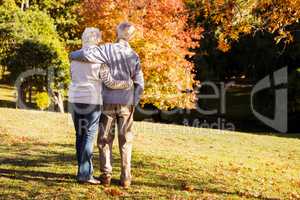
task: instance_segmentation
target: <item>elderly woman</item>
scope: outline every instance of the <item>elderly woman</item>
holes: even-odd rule
[[[82,183],[99,184],[101,183],[92,176],[93,172],[92,156],[93,150],[94,139],[96,135],[99,124],[100,111],[100,107],[102,104],[102,83],[104,83],[106,87],[113,89],[130,89],[133,84],[132,80],[115,80],[111,77],[108,66],[103,63],[99,63],[95,64],[91,63],[85,63],[77,61],[71,61],[71,77],[72,81],[69,90],[69,99],[71,111],[76,133],[76,151],[78,166],[77,180]],[[93,28],[86,28],[82,36],[83,49],[92,47],[98,45],[101,40],[100,30]]]

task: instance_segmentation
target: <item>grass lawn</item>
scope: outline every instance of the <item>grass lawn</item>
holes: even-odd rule
[[[98,186],[80,185],[75,180],[76,168],[73,125],[70,116],[66,114],[0,108],[0,199],[140,199],[300,199],[300,134],[281,137],[272,133],[258,134],[248,134],[236,132],[222,132],[214,130],[190,128],[181,126],[156,124],[143,122],[136,122],[134,127],[135,135],[132,165],[133,183],[132,187],[127,190],[120,189],[117,183],[120,171],[119,156],[116,144],[114,148],[115,161],[114,165],[113,184],[109,189]],[[98,151],[95,147],[94,170],[95,177],[99,175]]]

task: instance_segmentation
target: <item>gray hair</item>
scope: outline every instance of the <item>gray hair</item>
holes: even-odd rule
[[[101,34],[99,29],[97,28],[92,27],[88,27],[87,29],[86,27],[82,35],[82,46],[95,45],[99,44],[98,43],[101,39]]]
[[[118,39],[124,39],[128,41],[134,34],[135,30],[135,29],[134,25],[128,22],[124,22],[120,23],[117,27],[117,35]]]

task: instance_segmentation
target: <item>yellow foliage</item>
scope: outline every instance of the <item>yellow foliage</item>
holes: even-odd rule
[[[35,97],[36,97],[36,103],[39,109],[43,110],[47,109],[50,105],[51,104],[51,100],[47,92],[39,92],[41,93],[37,93]]]
[[[195,95],[186,94],[185,90],[193,90],[195,83],[194,76],[192,72],[194,67],[192,63],[186,60],[186,56],[190,56],[193,54],[189,50],[190,47],[196,47],[199,43],[193,39],[200,39],[202,29],[192,29],[188,27],[188,13],[182,0],[135,1],[111,0],[101,1],[103,0],[91,0],[83,2],[83,15],[85,19],[83,26],[95,26],[100,28],[103,32],[103,39],[107,42],[112,42],[116,39],[115,32],[115,26],[123,21],[130,21],[137,27],[137,33],[135,39],[129,43],[140,56],[142,69],[144,73],[145,83],[145,90],[144,95],[141,100],[142,105],[148,103],[153,104],[162,109],[166,109],[176,107],[194,107]]]
[[[195,0],[196,8],[203,10],[203,12],[195,11],[196,16],[206,17],[217,29],[218,49],[219,49],[225,52],[230,49],[231,42],[239,40],[240,35],[246,34],[250,34],[251,32],[259,30],[271,32],[278,36],[274,38],[276,43],[282,42],[287,43],[293,42],[293,31],[289,30],[290,26],[291,25],[299,23],[300,15],[300,0],[245,0],[247,1],[235,0],[226,1],[220,0],[213,1],[203,0]]]

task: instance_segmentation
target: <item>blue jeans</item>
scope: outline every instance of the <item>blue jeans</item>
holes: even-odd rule
[[[72,117],[76,133],[76,154],[78,165],[77,179],[81,181],[86,181],[92,178],[93,170],[93,166],[92,161],[94,141],[97,131],[99,125],[100,109],[100,105],[85,104],[77,103],[70,103]]]

